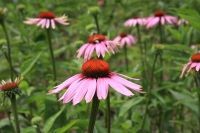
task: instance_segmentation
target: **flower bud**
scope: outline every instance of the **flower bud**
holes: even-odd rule
[[[0,8],[0,23],[2,23],[5,17],[6,11],[7,13],[7,8]]]
[[[88,13],[91,15],[98,15],[100,12],[100,8],[96,6],[92,6],[94,7],[90,7],[88,10]]]

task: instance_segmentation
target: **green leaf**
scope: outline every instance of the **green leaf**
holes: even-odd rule
[[[175,99],[179,100],[177,101],[189,108],[197,114],[198,114],[198,108],[196,104],[195,103],[194,97],[191,96],[182,92],[178,92],[170,90],[170,91],[175,98]]]
[[[45,133],[49,133],[49,132],[57,118],[58,118],[65,108],[63,107],[61,110],[54,115],[49,118],[46,122],[43,130],[44,132]]]
[[[68,123],[63,127],[55,130],[55,133],[65,133],[76,124],[77,124],[78,120],[73,120]]]
[[[37,53],[37,56],[32,59],[29,60],[25,63],[24,68],[27,68],[22,72],[21,76],[22,75],[23,78],[33,67],[40,57],[42,53],[41,51],[38,55]],[[22,70],[23,70],[23,69],[22,68]]]
[[[138,104],[144,100],[144,98],[142,97],[138,97],[133,99],[132,99],[128,101],[124,104],[122,106],[120,110],[119,116],[121,117],[132,107]]]

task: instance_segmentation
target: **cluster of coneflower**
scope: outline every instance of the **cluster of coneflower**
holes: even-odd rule
[[[79,58],[83,57],[84,60],[81,69],[81,73],[75,75],[69,78],[62,83],[58,85],[52,90],[47,93],[51,94],[60,93],[58,92],[65,91],[59,99],[60,102],[67,103],[72,102],[74,106],[79,103],[85,98],[86,103],[92,102],[92,107],[90,120],[88,128],[88,132],[93,132],[93,130],[100,100],[109,100],[109,92],[111,87],[116,91],[126,96],[132,96],[134,92],[142,93],[142,86],[132,82],[131,80],[138,80],[119,73],[111,71],[109,64],[104,58],[106,54],[115,54],[121,48],[125,48],[135,44],[138,39],[140,44],[140,40],[139,31],[137,39],[132,34],[123,33],[111,40],[105,35],[101,34],[99,30],[99,26],[97,21],[97,32],[91,35],[87,38],[87,42],[80,47],[77,52],[77,57]],[[57,77],[56,68],[56,62],[54,56],[51,39],[51,35],[52,29],[55,29],[58,24],[64,25],[68,25],[68,19],[65,15],[58,18],[54,13],[49,11],[45,11],[40,13],[36,18],[28,18],[24,23],[31,25],[35,25],[45,29],[47,33],[47,37],[49,46],[50,55],[52,62],[53,73],[55,82]],[[175,25],[188,24],[187,20],[179,19],[176,17],[168,15],[164,11],[159,10],[152,16],[145,18],[135,17],[127,20],[124,24],[125,27],[135,27],[139,30],[139,26],[144,26],[147,28],[151,28],[158,25],[161,26],[166,24]],[[1,24],[6,34],[8,46],[8,51],[5,56],[8,57],[8,62],[10,65],[11,76],[11,80],[7,81],[2,81],[2,84],[0,86],[0,90],[10,97],[12,102],[15,97],[15,93],[19,93],[18,88],[20,81],[18,78],[14,80],[12,63],[10,49],[10,44],[5,25],[4,21],[0,17]],[[200,54],[198,53],[193,55],[189,63],[185,66],[181,75],[191,70],[200,71]],[[19,125],[16,124],[16,128],[18,133],[20,132]],[[18,122],[17,114],[16,117],[16,122]],[[93,18],[97,18],[96,13]],[[109,124],[107,128],[110,128]],[[107,130],[110,132],[110,129]]]

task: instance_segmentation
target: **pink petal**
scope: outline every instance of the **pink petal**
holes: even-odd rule
[[[147,28],[149,28],[153,27],[159,23],[159,19],[160,18],[156,17],[154,18],[153,18],[147,22]]]
[[[105,82],[106,78],[98,78],[97,81],[97,95],[98,99],[106,99],[108,94],[108,87],[109,87],[106,81]]]
[[[79,82],[81,82],[77,88],[76,94],[74,95],[73,100],[73,105],[75,105],[79,103],[84,97],[88,90],[88,86],[87,85],[91,82],[87,79],[83,79],[83,80]]]
[[[87,48],[90,44],[85,44],[80,47],[82,48],[79,48],[77,52],[78,52],[77,58],[78,57],[79,59],[82,55],[83,56],[84,53]]]
[[[46,28],[49,28],[50,26],[50,20],[48,18],[46,21]]]
[[[196,71],[199,71],[200,69],[200,63],[198,63],[196,67]]]
[[[76,81],[74,82],[70,85],[68,89],[65,93],[60,99],[61,101],[63,98],[63,103],[67,103],[71,101],[76,93],[77,92],[77,88],[78,88],[81,82],[80,81]]]
[[[96,79],[88,79],[90,80],[88,84],[88,90],[85,97],[86,103],[90,102],[93,98],[95,94],[96,90]]]
[[[123,85],[130,88],[131,89],[137,92],[141,92],[142,88],[141,90],[142,86],[139,85],[129,81],[121,77],[116,74],[112,75],[111,78],[117,82],[118,82]]]
[[[80,79],[82,77],[81,74],[77,74],[73,76],[68,79],[59,85],[55,87],[57,89],[51,90],[50,89],[49,94],[57,93],[62,90],[66,88],[75,81]]]
[[[54,19],[51,19],[51,26],[54,30],[55,28],[55,23]]]
[[[134,94],[124,86],[121,84],[112,79],[108,78],[107,77],[106,81],[110,86],[118,92],[124,95],[128,96],[132,96]]]

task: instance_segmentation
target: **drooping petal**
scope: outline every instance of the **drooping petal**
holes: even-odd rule
[[[77,81],[76,81],[71,84],[66,92],[61,98],[63,101],[63,103],[67,103],[71,101],[72,101],[73,98],[77,91],[77,89],[79,86],[81,82],[79,81],[81,80]]]
[[[49,28],[50,26],[50,20],[48,18],[46,21],[46,28]]]
[[[66,88],[71,84],[73,83],[71,82],[73,82],[80,79],[81,77],[82,79],[82,75],[81,74],[77,74],[73,76],[65,81],[59,85],[53,88],[56,88],[54,89],[49,91],[49,94],[57,93],[62,90]]]
[[[90,81],[88,85],[88,90],[85,97],[86,103],[90,102],[93,98],[95,94],[97,86],[96,85],[96,79],[89,79]]]
[[[82,55],[83,56],[84,53],[87,48],[90,44],[85,44],[80,47],[82,48],[79,48],[77,52],[78,52],[77,58],[78,57],[79,59]]]
[[[51,19],[51,26],[54,30],[55,28],[55,23],[54,19]]]
[[[113,89],[122,94],[127,96],[131,96],[134,94],[124,86],[121,84],[112,79],[108,78],[107,77],[106,81]]]
[[[142,86],[139,85],[129,81],[121,77],[116,74],[113,74],[111,77],[112,79],[127,87],[137,92],[141,92],[142,88],[141,90]]]
[[[88,90],[89,89],[87,85],[90,83],[90,80],[86,79],[82,79],[84,80],[80,81],[80,83],[78,87],[77,88],[76,94],[74,95],[73,100],[73,105],[75,105],[79,103],[80,103],[80,102],[84,97]]]
[[[105,80],[107,79],[105,78],[98,78],[97,81],[97,95],[98,99],[106,99],[108,94],[108,89],[109,85],[108,84]]]

